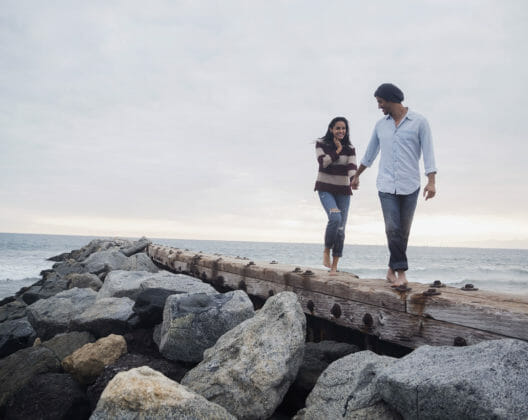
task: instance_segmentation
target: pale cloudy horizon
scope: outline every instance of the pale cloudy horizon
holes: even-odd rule
[[[340,114],[350,119],[351,139],[361,159],[376,121],[382,117],[372,93],[381,82],[393,82],[405,92],[404,105],[425,115],[431,125],[438,169],[436,198],[426,202],[419,200],[409,245],[528,248],[528,200],[525,187],[527,146],[522,129],[523,101],[528,93],[527,3],[520,1],[467,1],[441,0],[389,2],[270,1],[266,2],[224,1],[84,2],[58,1],[51,3],[5,0],[0,11],[0,201],[0,232],[196,239],[322,243],[326,218],[313,188],[317,169],[313,141],[324,134],[329,120]],[[352,198],[346,233],[348,244],[385,244],[384,228],[375,185],[378,161],[362,175],[360,189]]]

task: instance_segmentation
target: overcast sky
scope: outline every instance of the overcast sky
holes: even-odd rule
[[[405,92],[405,105],[426,116],[432,128],[437,164],[437,198],[418,204],[409,245],[528,247],[527,144],[525,131],[528,64],[528,4],[525,0],[331,1],[43,1],[1,0],[0,13],[0,232],[15,232],[263,241],[322,242],[326,218],[313,187],[317,170],[313,141],[325,133],[329,120],[340,114],[350,119],[351,139],[361,159],[376,121],[382,117],[372,94],[382,82],[393,82]],[[385,244],[384,229],[375,184],[378,161],[362,176],[361,187],[351,200],[346,243]]]

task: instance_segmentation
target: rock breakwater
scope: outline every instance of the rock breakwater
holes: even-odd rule
[[[400,358],[377,354],[346,343],[329,342],[306,343],[306,318],[295,293],[287,291],[270,296],[261,308],[255,308],[246,292],[219,290],[195,277],[160,270],[145,253],[150,241],[142,237],[139,241],[121,240],[94,240],[82,248],[52,258],[56,262],[51,270],[44,271],[37,282],[0,302],[0,417],[8,419],[29,418],[36,419],[185,418],[192,419],[353,419],[492,418],[497,419],[528,418],[528,342],[511,339],[488,341],[465,347],[440,347],[423,346]]]

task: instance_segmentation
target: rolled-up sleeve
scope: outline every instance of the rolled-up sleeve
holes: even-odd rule
[[[380,144],[376,129],[374,129],[373,133],[370,140],[364,155],[361,161],[361,164],[367,167],[369,167],[372,165],[378,154],[380,149]]]
[[[423,119],[420,126],[420,139],[423,155],[425,175],[432,173],[436,173],[437,171],[435,160],[433,144],[431,131],[427,120]]]

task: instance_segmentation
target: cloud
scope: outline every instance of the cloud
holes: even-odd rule
[[[437,198],[418,210],[429,216],[456,212],[465,216],[509,214],[522,225],[528,202],[523,196],[526,146],[522,128],[523,115],[522,100],[526,95],[526,8],[523,2],[470,2],[440,1],[362,4],[346,2],[272,1],[263,3],[182,1],[126,2],[55,3],[43,5],[6,1],[0,13],[0,34],[3,65],[0,71],[0,194],[4,216],[0,215],[0,230],[46,231],[60,228],[62,233],[84,233],[96,226],[102,235],[117,220],[129,220],[128,231],[159,231],[154,220],[166,221],[173,235],[203,232],[205,224],[211,235],[273,240],[291,229],[291,237],[319,242],[324,221],[313,187],[316,171],[312,141],[323,134],[330,118],[345,114],[351,122],[352,140],[362,156],[375,121],[381,116],[371,94],[380,82],[392,80],[405,90],[408,105],[426,115],[432,125],[439,169]],[[380,210],[375,191],[375,167],[362,177],[362,188],[351,201],[358,232],[366,232],[361,240],[384,242],[383,234],[370,234],[380,220],[365,220]],[[70,220],[61,228],[58,219]]]

